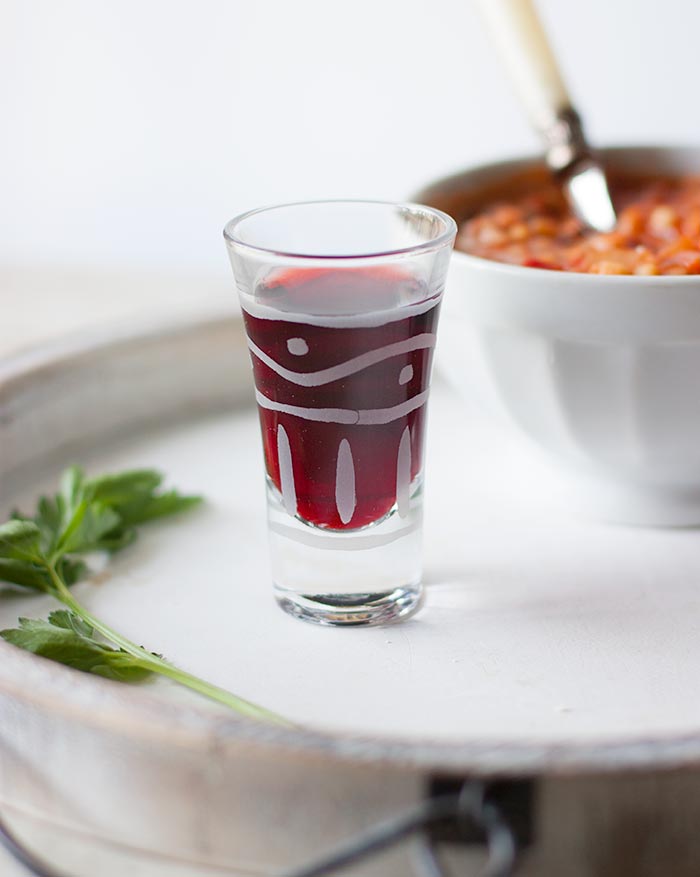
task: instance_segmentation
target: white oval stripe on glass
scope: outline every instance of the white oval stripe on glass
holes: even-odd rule
[[[356,506],[355,468],[350,445],[347,439],[342,439],[339,445],[337,459],[335,492],[336,500],[336,505],[340,519],[343,524],[348,524],[354,513]]]
[[[293,516],[297,514],[297,499],[294,478],[291,450],[288,436],[283,426],[280,423],[277,430],[277,445],[281,490],[284,507],[289,514]]]
[[[403,385],[409,382],[413,378],[414,372],[412,364],[408,364],[401,369],[399,376],[399,384]]]
[[[398,405],[387,408],[359,410],[328,408],[312,408],[290,405],[270,399],[256,389],[256,400],[261,407],[299,417],[310,421],[330,423],[340,423],[352,425],[373,425],[389,423],[419,408],[427,402],[429,391],[428,389]]]
[[[307,354],[309,350],[308,344],[305,339],[298,337],[288,339],[287,344],[287,349],[292,355],[299,356]]]
[[[396,493],[398,514],[402,518],[408,516],[410,500],[411,462],[411,439],[409,427],[406,427],[403,431],[399,445],[397,459]]]
[[[296,372],[281,365],[263,351],[249,338],[247,342],[250,350],[256,357],[280,376],[292,383],[306,387],[320,386],[349,376],[394,356],[422,349],[429,349],[435,346],[436,338],[435,333],[422,333],[422,334],[372,350],[334,366],[314,372]]]

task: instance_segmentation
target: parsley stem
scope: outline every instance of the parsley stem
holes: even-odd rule
[[[292,725],[289,721],[266,709],[234,695],[230,692],[182,670],[134,643],[91,614],[80,602],[75,599],[56,569],[54,562],[48,562],[46,568],[51,579],[53,595],[113,644],[134,657],[146,668],[157,674],[167,677],[184,686],[239,713],[252,718],[281,725]]]

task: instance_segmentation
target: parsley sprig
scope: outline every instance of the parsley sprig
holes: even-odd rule
[[[160,491],[163,475],[151,469],[129,471],[88,479],[79,467],[71,467],[64,473],[58,494],[39,499],[35,514],[31,517],[15,513],[10,521],[0,526],[0,580],[18,588],[50,595],[67,608],[50,613],[48,621],[20,618],[18,628],[0,631],[2,638],[16,646],[83,671],[126,682],[138,682],[154,674],[164,676],[242,714],[262,720],[284,723],[277,715],[176,667],[161,656],[134,643],[91,614],[74,596],[69,588],[89,572],[83,556],[95,552],[116,553],[136,540],[139,526],[150,521],[180,513],[200,503],[201,497],[183,495],[174,490]]]
[[[47,621],[37,619],[19,618],[19,628],[2,631],[2,636],[8,642],[41,656],[80,670],[123,682],[140,682],[153,674],[149,663],[122,650],[110,647],[97,638],[93,627],[71,611],[64,609],[51,612]]]

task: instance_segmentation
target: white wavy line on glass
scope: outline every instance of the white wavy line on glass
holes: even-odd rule
[[[336,314],[318,315],[287,311],[261,303],[253,299],[248,289],[242,285],[238,284],[243,310],[254,318],[267,320],[300,323],[329,328],[370,328],[395,322],[425,313],[438,305],[442,299],[443,287],[436,287],[429,298],[415,304],[399,304],[388,309],[368,313],[352,314]]]
[[[292,415],[311,421],[329,423],[339,423],[353,425],[372,425],[387,424],[404,416],[425,404],[428,398],[429,390],[425,391],[398,405],[387,408],[358,410],[331,408],[312,408],[289,405],[271,400],[256,389],[256,401],[262,408]]]
[[[300,386],[311,387],[324,385],[354,374],[391,357],[421,349],[433,348],[437,339],[435,333],[423,333],[407,340],[390,344],[365,353],[334,366],[314,372],[298,372],[285,368],[263,351],[249,338],[248,347],[258,359],[286,380]]]

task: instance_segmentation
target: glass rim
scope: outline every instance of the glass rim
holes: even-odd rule
[[[457,224],[453,217],[441,210],[421,203],[406,201],[391,201],[368,199],[315,199],[306,201],[287,202],[255,208],[238,215],[226,223],[223,232],[226,243],[249,251],[287,259],[331,261],[368,260],[436,251],[453,242],[457,232]],[[235,229],[244,221],[253,216],[264,213],[270,213],[287,208],[313,206],[316,205],[362,205],[397,208],[412,212],[436,217],[444,223],[444,229],[437,236],[427,241],[409,246],[344,254],[324,254],[308,253],[255,245],[243,240],[235,234]]]

